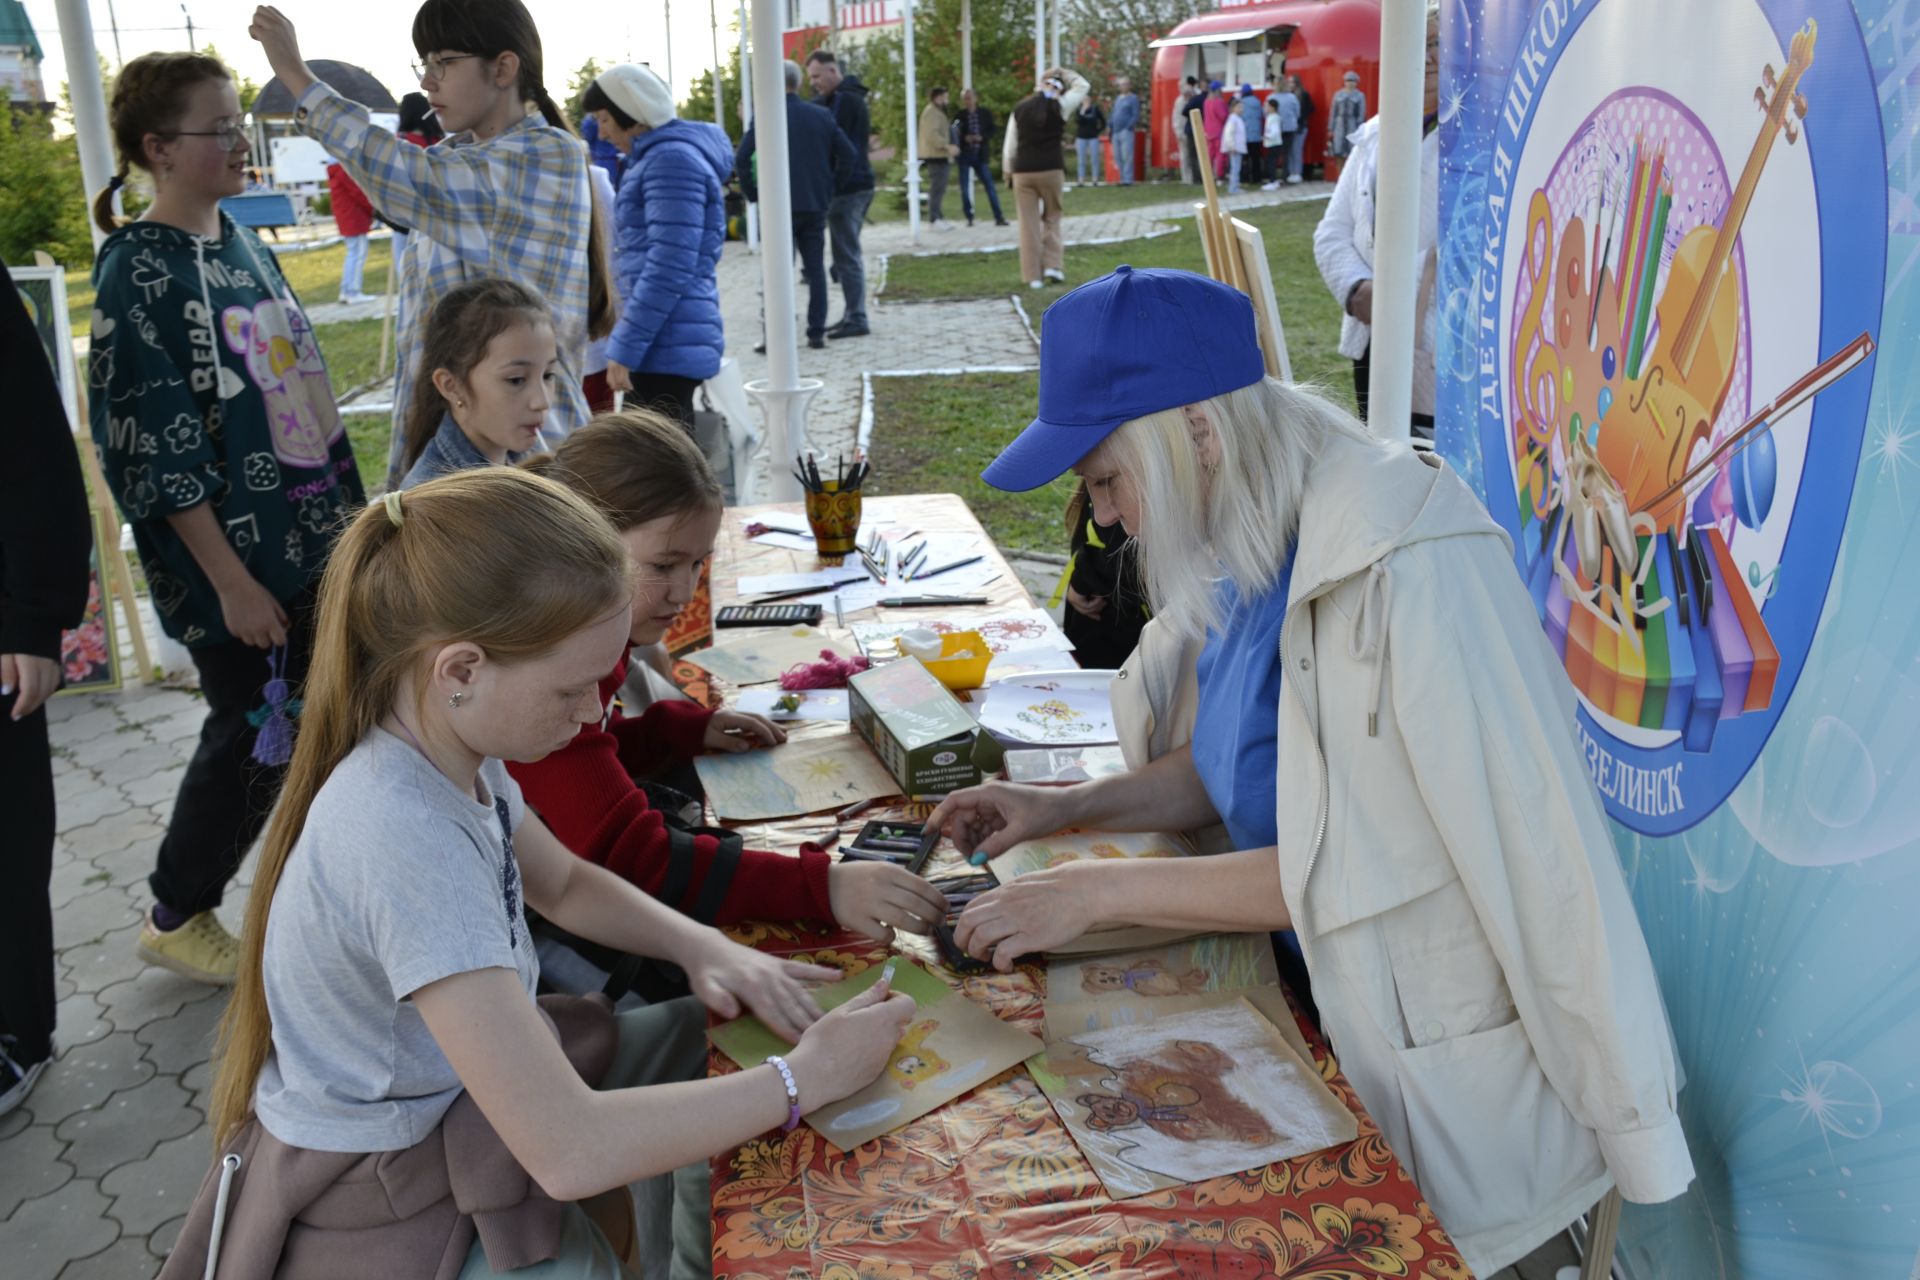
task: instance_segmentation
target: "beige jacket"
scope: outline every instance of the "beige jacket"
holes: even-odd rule
[[[1335,437],[1309,470],[1283,637],[1277,785],[1278,852],[1283,892],[1304,952],[1327,1033],[1343,1070],[1478,1275],[1491,1274],[1539,1245],[1617,1184],[1626,1199],[1653,1204],[1681,1194],[1694,1172],[1675,1109],[1676,1069],[1662,999],[1601,809],[1574,740],[1574,701],[1512,564],[1510,544],[1468,488],[1438,460],[1407,448]],[[1130,766],[1179,745],[1192,733],[1196,645],[1183,650],[1154,625],[1113,687],[1116,722]]]
[[[918,158],[923,161],[936,161],[947,160],[958,154],[959,149],[950,139],[950,119],[940,107],[930,102],[922,111],[918,125]]]

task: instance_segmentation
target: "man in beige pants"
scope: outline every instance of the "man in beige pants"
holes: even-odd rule
[[[1064,282],[1061,224],[1064,178],[1063,146],[1066,122],[1078,109],[1091,87],[1083,76],[1056,67],[1044,73],[1034,93],[1021,100],[1009,115],[1003,151],[1003,168],[1012,182],[1020,236],[1019,254],[1022,276],[1033,290],[1041,288],[1045,280]]]

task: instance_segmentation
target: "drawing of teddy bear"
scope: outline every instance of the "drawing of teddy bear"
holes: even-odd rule
[[[344,431],[319,350],[304,317],[277,299],[267,299],[251,309],[235,305],[222,312],[222,330],[229,349],[243,356],[248,372],[265,397],[274,452],[281,463],[313,470],[327,465],[332,445],[340,439]]]
[[[1155,1055],[1112,1068],[1114,1093],[1085,1093],[1074,1100],[1088,1110],[1087,1126],[1100,1133],[1144,1126],[1163,1136],[1189,1142],[1212,1140],[1251,1145],[1271,1142],[1276,1136],[1265,1118],[1227,1089],[1223,1077],[1234,1066],[1230,1055],[1204,1041],[1177,1041]]]
[[[949,1070],[950,1063],[924,1047],[924,1042],[940,1025],[936,1019],[927,1019],[914,1024],[900,1040],[888,1064],[888,1073],[902,1088],[911,1089],[921,1082]]]

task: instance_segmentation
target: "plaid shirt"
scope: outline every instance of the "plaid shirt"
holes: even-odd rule
[[[296,118],[300,128],[341,162],[381,212],[411,229],[400,279],[400,329],[387,488],[400,484],[405,415],[416,379],[426,319],[434,303],[458,284],[485,275],[502,275],[539,291],[553,311],[561,373],[542,437],[549,448],[590,417],[580,383],[587,333],[591,201],[585,147],[580,140],[532,115],[517,121],[493,139],[480,143],[465,133],[450,136],[432,148],[417,147],[370,123],[367,111],[318,81],[298,100]]]

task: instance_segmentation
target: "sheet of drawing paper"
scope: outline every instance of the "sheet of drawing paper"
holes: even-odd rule
[[[891,642],[900,634],[918,628],[941,634],[969,630],[979,632],[996,655],[1024,649],[1050,649],[1062,654],[1071,653],[1073,646],[1046,611],[1037,608],[977,617],[940,617],[937,610],[920,610],[926,617],[898,616],[882,621],[857,623],[851,628],[864,653],[878,661],[897,657],[897,647]],[[945,584],[952,575],[908,584],[911,594],[947,594]],[[1064,661],[1055,665],[1071,665]]]
[[[1191,850],[1180,837],[1160,833],[1067,832],[1015,845],[987,864],[1002,885],[1025,874],[1076,861],[1123,858],[1186,856]]]
[[[1120,1199],[1256,1168],[1353,1140],[1358,1133],[1355,1119],[1253,1005],[1242,999],[1229,1005],[1192,1011],[1142,1024],[1085,1032],[1050,1043],[1046,1055],[1027,1064],[1113,1199]]]
[[[822,650],[841,652],[818,628],[802,627],[749,629],[723,643],[687,656],[687,660],[735,686],[773,682],[793,666],[819,660]]]
[[[979,723],[1002,739],[1041,745],[1109,744],[1117,738],[1108,691],[1065,686],[1045,687],[1052,682],[1033,683],[996,684],[988,689],[978,715]]]
[[[780,746],[732,754],[712,754],[696,757],[695,766],[713,809],[721,819],[742,821],[796,816],[899,794],[899,786],[864,741],[849,732],[822,737],[791,740]]]
[[[892,988],[915,998],[916,1014],[881,1075],[855,1094],[808,1114],[806,1123],[839,1150],[847,1151],[936,1110],[940,1106],[1043,1051],[1040,1040],[1000,1020],[911,961],[898,959]],[[744,1068],[760,1065],[769,1054],[784,1053],[790,1046],[753,1017],[744,1017],[713,1029],[709,1034],[717,1048]],[[878,965],[816,993],[823,1008],[833,1008],[876,983],[885,965]]]
[[[1008,750],[1005,754],[1005,770],[1008,781],[1032,784],[1051,784],[1081,782],[1116,776],[1127,772],[1124,754],[1118,745],[1097,745],[1082,747],[1063,747]]]
[[[844,689],[809,690],[789,692],[769,687],[742,689],[733,703],[733,709],[766,717],[777,722],[804,720],[831,720],[848,721],[850,714],[849,693]],[[797,698],[798,706],[791,712],[775,705],[784,698]]]

